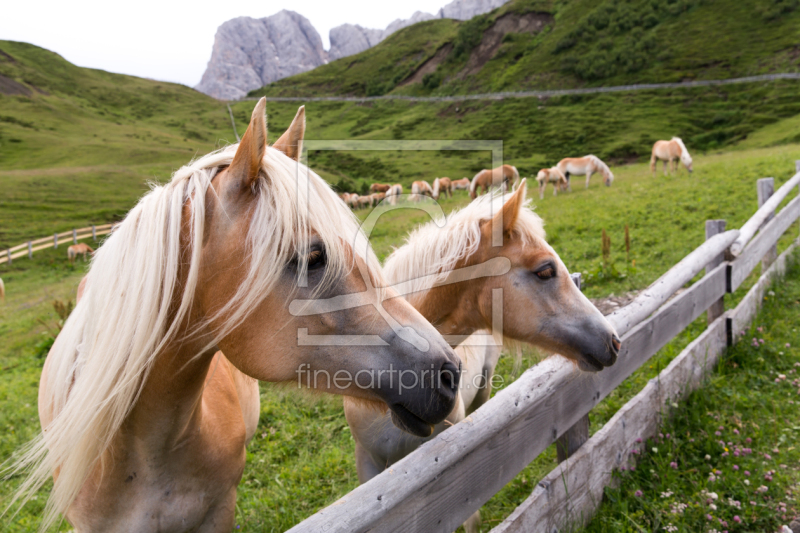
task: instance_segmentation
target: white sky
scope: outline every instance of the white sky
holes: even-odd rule
[[[198,84],[210,57],[216,28],[227,20],[240,16],[259,18],[271,15],[285,8],[295,11],[309,19],[320,34],[325,48],[329,48],[328,33],[331,28],[344,23],[360,24],[365,27],[383,29],[396,18],[408,18],[417,10],[435,13],[451,0],[405,0],[401,2],[388,2],[384,0],[296,0],[286,2],[244,0],[176,2],[168,0],[136,0],[124,2],[114,2],[95,0],[4,0],[0,9],[0,39],[28,42],[55,51],[76,65],[161,80],[178,82],[191,86]]]

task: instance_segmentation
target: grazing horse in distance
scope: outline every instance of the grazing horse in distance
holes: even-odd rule
[[[596,156],[590,154],[584,157],[578,158],[563,158],[557,165],[558,169],[563,173],[569,183],[571,175],[586,175],[586,188],[588,189],[591,176],[595,173],[599,173],[603,176],[605,185],[610,186],[614,179],[614,175],[606,164]]]
[[[657,160],[663,160],[664,175],[667,176],[667,164],[670,163],[670,172],[677,171],[679,167],[678,160],[688,169],[689,173],[693,172],[693,160],[681,139],[677,137],[673,137],[670,141],[659,140],[654,143],[652,150],[650,166],[654,178],[656,173]]]
[[[451,187],[452,191],[459,190],[469,190],[470,186],[470,179],[466,177],[459,180],[453,180],[451,183]]]
[[[539,193],[540,199],[543,199],[545,189],[548,183],[554,183],[554,196],[556,195],[559,189],[563,191],[568,190],[571,192],[569,182],[562,171],[557,166],[547,169],[541,169],[538,173],[536,179],[539,186]]]
[[[39,412],[43,433],[25,448],[7,471],[28,474],[12,501],[26,502],[52,477],[54,481],[40,526],[45,531],[63,515],[76,531],[231,531],[235,525],[236,492],[246,461],[245,445],[254,436],[260,413],[258,380],[286,383],[354,397],[390,415],[401,429],[426,437],[454,409],[457,393],[459,360],[440,334],[386,284],[379,264],[357,222],[324,180],[299,162],[306,115],[302,106],[288,130],[271,147],[267,146],[266,99],[259,100],[241,142],[208,154],[177,170],[170,181],[145,194],[95,254],[80,299],[47,356],[40,381]],[[378,379],[374,386],[352,381],[334,383],[303,378],[302,369],[314,374],[410,372],[435,372],[437,384],[402,387]],[[321,343],[297,341],[303,331],[313,336],[364,335],[386,339],[381,346],[325,346]],[[333,298],[358,292],[365,305],[334,309],[312,307],[317,297]]]
[[[471,181],[469,192],[470,198],[475,199],[479,194],[477,190],[480,186],[482,191],[480,194],[486,193],[490,189],[494,187],[500,187],[506,190],[515,186],[519,181],[519,173],[515,166],[505,164],[492,170],[485,169],[476,174]]]
[[[386,193],[392,186],[393,185],[385,184],[373,183],[370,187],[370,192],[375,193]]]
[[[444,192],[446,197],[452,197],[452,183],[450,178],[444,177],[434,179],[432,195],[433,199],[438,200],[441,193]]]
[[[393,184],[389,190],[386,195],[390,197],[390,204],[394,206],[398,204],[399,198],[403,193],[403,188],[401,184]]]
[[[412,183],[411,194],[411,200],[417,202],[421,201],[423,195],[431,196],[432,198],[433,192],[431,186],[425,181],[415,181]]]
[[[530,209],[524,179],[515,192],[505,199],[499,194],[485,195],[461,210],[450,214],[442,228],[433,221],[418,227],[385,262],[384,274],[415,308],[441,332],[454,336],[467,336],[501,323],[502,329],[497,334],[508,340],[531,344],[574,360],[582,370],[596,372],[614,363],[620,348],[620,341],[613,327],[572,282],[567,269],[557,254],[546,242],[542,220]],[[359,482],[365,483],[416,449],[432,437],[414,437],[395,430],[387,416],[345,397],[345,414],[356,444],[356,460]],[[492,377],[500,351],[492,344],[457,346],[457,352],[462,359],[462,377],[457,405],[446,420],[436,426],[435,435],[458,422],[490,399]],[[509,265],[498,273],[480,278],[450,282],[451,273],[495,261]],[[493,227],[502,225],[503,247],[493,246]],[[477,512],[464,526],[469,533],[476,531],[480,516]],[[499,303],[503,321],[493,321]],[[502,301],[494,298],[502,290]]]
[[[5,301],[5,287],[2,278],[0,278],[0,301]]]
[[[68,247],[67,252],[70,263],[74,263],[78,255],[82,255],[84,262],[86,259],[87,254],[93,253],[95,251],[85,243],[78,243],[80,244],[75,244]]]

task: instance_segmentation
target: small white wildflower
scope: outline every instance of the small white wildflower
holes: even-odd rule
[[[706,454],[704,459],[707,461],[711,460],[711,456],[708,454]]]

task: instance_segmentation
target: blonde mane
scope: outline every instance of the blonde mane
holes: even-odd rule
[[[609,183],[613,182],[614,176],[610,169],[601,159],[591,153],[588,157],[593,161],[595,165],[600,171],[603,176],[608,179]]]
[[[475,193],[477,188],[477,180],[483,171],[480,171],[473,177],[470,183],[470,187],[469,189],[470,193]]]
[[[414,307],[425,297],[425,293],[436,283],[444,280],[459,261],[477,252],[481,237],[481,224],[491,219],[502,208],[504,201],[511,197],[498,191],[480,197],[462,209],[451,213],[447,218],[443,228],[432,221],[420,226],[407,237],[404,245],[394,251],[384,262],[384,276],[390,284],[409,282],[411,292],[405,297]],[[521,208],[514,229],[526,244],[546,239],[542,219],[530,209],[530,200],[526,200]]]
[[[216,194],[210,186],[215,176],[232,161],[238,145],[230,146],[205,156],[179,169],[167,184],[153,187],[135,206],[93,257],[85,292],[58,337],[48,357],[46,403],[52,405],[53,421],[6,469],[6,474],[29,473],[8,507],[19,501],[23,504],[58,471],[40,527],[44,531],[69,508],[139,398],[156,356],[181,333],[177,330],[189,312],[197,286],[205,230],[207,194]],[[379,266],[358,226],[357,220],[320,177],[277,150],[268,147],[261,166],[262,176],[255,181],[252,218],[247,235],[242,235],[242,246],[247,248],[249,271],[218,315],[227,317],[203,352],[211,348],[248,316],[274,287],[295,255],[308,247],[312,230],[325,245],[328,263],[320,291],[354,266],[347,245],[355,244],[353,253],[366,256],[371,273],[382,280]],[[188,273],[183,285],[179,284],[179,266],[188,262]],[[181,224],[190,226],[188,243],[181,244]],[[300,264],[298,276],[303,276],[308,265]],[[191,213],[184,221],[184,209]]]
[[[687,149],[681,138],[673,136],[671,140],[676,142],[679,146],[681,150],[680,159],[684,165],[689,166],[692,162],[692,158]]]

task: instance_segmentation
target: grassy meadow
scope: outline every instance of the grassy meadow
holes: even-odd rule
[[[549,191],[542,201],[531,191],[537,211],[545,220],[549,239],[571,270],[585,272],[587,295],[595,298],[645,287],[704,240],[704,219],[725,218],[731,228],[740,226],[756,209],[755,178],[775,175],[777,186],[790,176],[800,153],[800,145],[779,146],[697,156],[693,176],[683,171],[675,175],[652,177],[644,163],[615,167],[616,180],[611,188],[594,182],[588,191],[574,181],[574,192],[553,197]],[[338,398],[305,395],[286,387],[263,383],[261,419],[257,436],[248,448],[248,464],[240,486],[237,521],[244,531],[283,531],[357,486],[352,441]],[[0,309],[0,424],[0,459],[4,460],[39,430],[36,403],[38,379],[43,359],[40,353],[46,330],[58,320],[51,301],[74,299],[75,289],[87,265],[68,266],[64,245],[0,267],[9,295]],[[702,317],[594,410],[591,415],[592,429],[597,430],[613,413],[663,368],[704,327]],[[555,452],[550,448],[484,507],[485,530],[498,522],[527,496],[538,478],[555,466]],[[382,258],[427,216],[411,209],[385,214],[373,234],[373,245]],[[10,531],[31,531],[46,494],[42,495],[4,525]],[[604,275],[600,254],[600,231],[604,228],[610,234],[616,275]],[[441,202],[445,211],[467,204],[466,194],[460,191],[454,199]],[[498,369],[507,383],[514,380],[512,360],[505,358]],[[18,481],[12,479],[0,486],[0,503],[6,501]],[[625,224],[629,227],[632,243],[629,263],[623,242]],[[524,366],[534,364],[539,354],[526,351]],[[792,238],[787,233],[781,248]]]

